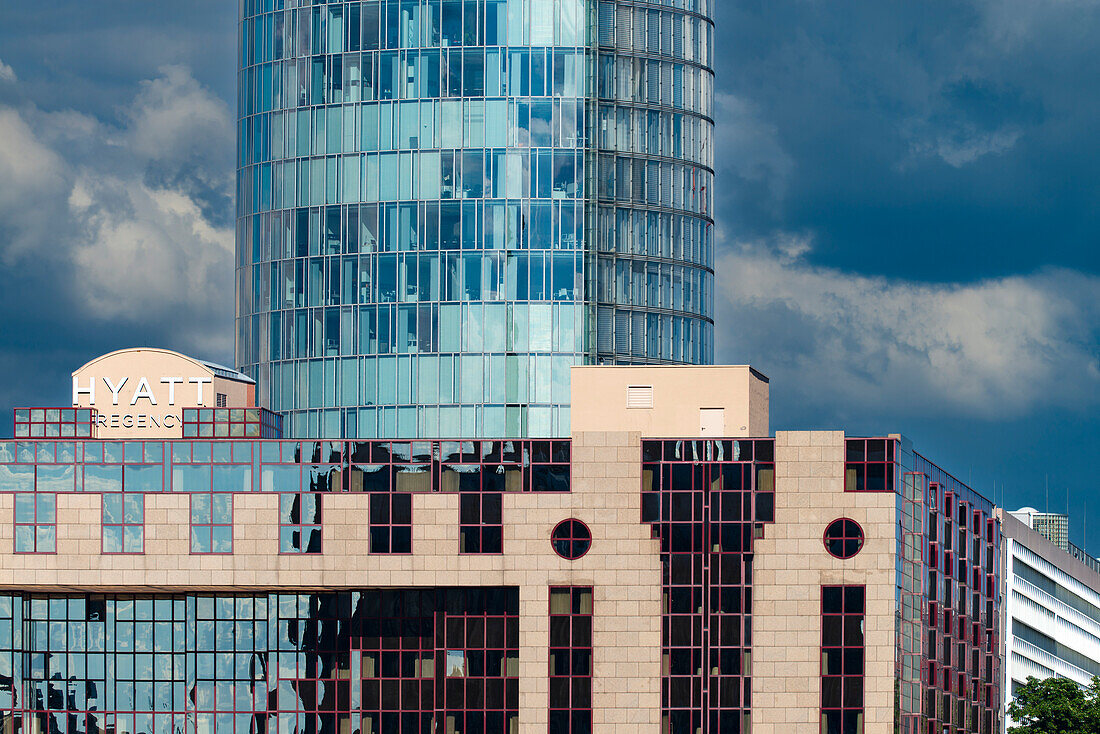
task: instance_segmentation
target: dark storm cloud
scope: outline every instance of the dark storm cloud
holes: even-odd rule
[[[0,146],[0,264],[5,274],[0,303],[6,326],[0,345],[0,427],[9,426],[12,404],[63,404],[69,372],[94,355],[133,345],[165,346],[232,364],[232,252],[236,3],[224,0],[191,0],[181,3],[112,0],[92,3],[42,0],[34,3],[7,3],[0,12],[0,121],[5,136]]]
[[[1100,279],[1098,180],[1100,142],[1094,134],[1100,73],[1093,39],[1100,28],[1100,3],[1069,0],[971,0],[967,2],[742,2],[720,5],[717,114],[718,328],[721,361],[751,361],[790,382],[798,406],[828,420],[842,405],[885,412],[1006,416],[1054,405],[1093,405],[1100,396],[1097,368]]]
[[[100,0],[96,2],[75,2],[71,0],[38,0],[32,3],[5,3],[0,15],[0,58],[15,66],[26,85],[23,91],[29,100],[46,109],[75,109],[112,121],[119,108],[129,105],[139,81],[151,78],[159,68],[171,65],[184,65],[196,79],[231,104],[236,84],[236,0],[188,0],[181,2],[134,0]]]
[[[716,217],[718,222],[717,303],[718,361],[752,363],[773,378],[772,425],[792,428],[843,427],[856,435],[903,431],[933,456],[989,492],[993,480],[1008,481],[1007,505],[1033,501],[1046,478],[1074,486],[1075,507],[1091,485],[1091,465],[1100,430],[1091,416],[1100,400],[1100,195],[1100,139],[1095,135],[1100,75],[1095,39],[1100,28],[1100,3],[1090,0],[971,0],[964,2],[740,0],[719,4]]]
[[[115,109],[114,123],[72,108],[44,109],[30,101],[18,69],[0,68],[0,260],[6,276],[0,299],[6,327],[0,349],[0,405],[64,403],[68,372],[93,356],[126,346],[163,346],[227,362],[232,362],[233,111],[180,66],[165,67],[131,87],[131,100]]]
[[[745,1],[719,4],[718,88],[726,103],[719,107],[719,208],[721,225],[731,239],[770,237],[778,231],[812,233],[816,244],[810,261],[859,272],[948,281],[1012,274],[1049,264],[1100,272],[1100,255],[1093,244],[1100,222],[1096,171],[1100,162],[1100,140],[1092,132],[1100,113],[1095,90],[1100,87],[1095,40],[1100,28],[1100,4],[1069,0],[984,0],[965,2],[882,2]],[[772,176],[764,181],[724,140],[743,140],[745,114],[756,129],[766,130]]]

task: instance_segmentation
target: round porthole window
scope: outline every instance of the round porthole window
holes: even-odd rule
[[[583,522],[575,519],[568,519],[559,523],[552,531],[551,540],[554,551],[563,558],[570,560],[579,559],[587,553],[591,546],[592,538],[590,530]]]
[[[848,559],[854,557],[862,548],[864,544],[864,535],[861,527],[853,519],[841,518],[830,523],[825,531],[823,540],[826,550],[835,557],[842,559]]]

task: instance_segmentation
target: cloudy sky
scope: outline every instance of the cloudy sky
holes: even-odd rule
[[[1007,505],[1036,504],[1064,511],[1068,489],[1078,541],[1087,501],[1090,551],[1100,550],[1100,503],[1092,461],[1100,450],[1100,128],[1100,0],[844,0],[724,0],[718,4],[718,360],[755,365],[772,378],[773,428],[841,428],[857,434],[906,433],[926,455]],[[179,2],[41,0],[0,5],[0,304],[5,326],[0,337],[0,430],[10,431],[10,405],[65,403],[68,373],[86,359],[114,348],[152,343],[232,363],[231,286],[236,2],[221,0]]]

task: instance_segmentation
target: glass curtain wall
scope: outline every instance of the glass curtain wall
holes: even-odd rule
[[[593,23],[607,11],[583,0],[376,0],[368,2],[241,0],[239,96],[236,363],[257,381],[260,402],[289,418],[288,433],[297,436],[415,437],[565,435],[569,429],[569,367],[594,361],[707,363],[711,360],[710,73],[710,23],[704,9],[622,7],[612,26],[634,28],[620,44],[597,50]],[[591,141],[594,128],[604,138],[599,155]]]
[[[712,3],[708,0],[653,0],[649,2],[600,1],[591,3],[595,17],[594,94],[591,117],[595,181],[590,188],[595,203],[595,296],[598,304],[591,325],[598,361],[622,364],[663,363],[712,364],[713,358],[713,138]]]
[[[359,589],[333,593],[298,593],[223,595],[0,595],[0,731],[69,734],[248,734],[294,732],[314,734],[432,734],[445,731],[502,734],[519,730],[519,595],[514,587],[416,588],[412,589]]]

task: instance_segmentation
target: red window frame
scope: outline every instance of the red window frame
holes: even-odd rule
[[[896,439],[888,438],[848,438],[845,442],[845,492],[895,492],[895,472]]]
[[[551,544],[556,554],[565,560],[574,561],[584,557],[591,550],[592,542],[592,533],[584,522],[574,518],[569,518],[558,523],[551,532]]]
[[[101,553],[107,555],[140,555],[144,553],[145,519],[145,510],[146,498],[144,493],[136,492],[111,492],[102,494],[101,515]],[[129,503],[134,498],[140,498],[140,522],[128,521]],[[121,550],[108,550],[107,545],[108,531],[120,532]],[[129,545],[133,528],[140,528],[140,533],[136,536],[140,539],[139,548]],[[113,511],[109,522],[108,513],[108,506],[116,503],[117,500],[120,504],[120,517],[116,517]]]
[[[189,534],[190,554],[195,555],[231,555],[233,551],[233,534],[234,492],[195,492],[190,494],[189,505],[189,517],[190,521]],[[197,496],[207,497],[210,522],[196,522],[194,502]],[[214,529],[228,530],[229,546],[223,550],[214,550]],[[228,504],[228,520],[215,514],[215,505],[219,497],[224,497]],[[207,540],[206,546],[209,550],[196,547],[196,540]]]
[[[393,491],[391,492],[369,492],[369,553],[374,554],[407,555],[412,553],[412,520],[413,514],[412,493]]]
[[[822,585],[821,590],[821,734],[863,734],[864,728],[866,645],[866,585]]]
[[[847,560],[857,556],[866,543],[865,534],[860,524],[856,521],[846,517],[842,517],[834,520],[827,525],[823,533],[822,542],[827,552],[836,559]],[[838,543],[842,545],[838,552],[834,545]],[[856,543],[854,550],[849,550],[852,542]]]
[[[441,488],[457,491],[459,498],[460,545],[459,550],[461,554],[503,554],[503,496],[507,486],[506,472],[502,467],[489,465],[483,466],[477,463],[460,465],[447,463],[440,466],[446,481],[441,481]],[[476,459],[481,456],[465,454],[463,458]]]
[[[774,521],[775,439],[643,439],[640,520],[650,525],[651,536],[661,542],[663,612],[662,617],[662,726],[669,731],[747,731],[751,725],[752,553],[755,540],[764,536],[768,524]]]
[[[593,588],[589,586],[554,586],[549,588],[549,651],[548,734],[592,734],[593,636]]]
[[[13,513],[13,552],[17,554],[53,554],[57,552],[57,513],[56,494],[51,492],[16,492],[14,496],[15,507]],[[19,518],[19,509],[18,505],[21,497],[30,497],[31,501],[33,514],[31,522],[22,522]],[[52,519],[39,518],[40,508],[39,498],[49,498],[52,502]],[[38,548],[42,542],[39,531],[40,528],[52,529],[52,548]],[[30,528],[32,543],[30,548],[20,547],[20,528]]]
[[[298,492],[279,492],[279,555],[323,555],[323,492],[298,491]],[[307,499],[316,503],[313,518],[310,522],[304,522],[302,517],[303,507]],[[288,500],[291,504],[289,510],[285,504]],[[316,546],[311,542],[316,537]],[[306,541],[307,533],[310,540]],[[289,539],[289,543],[283,542]]]

